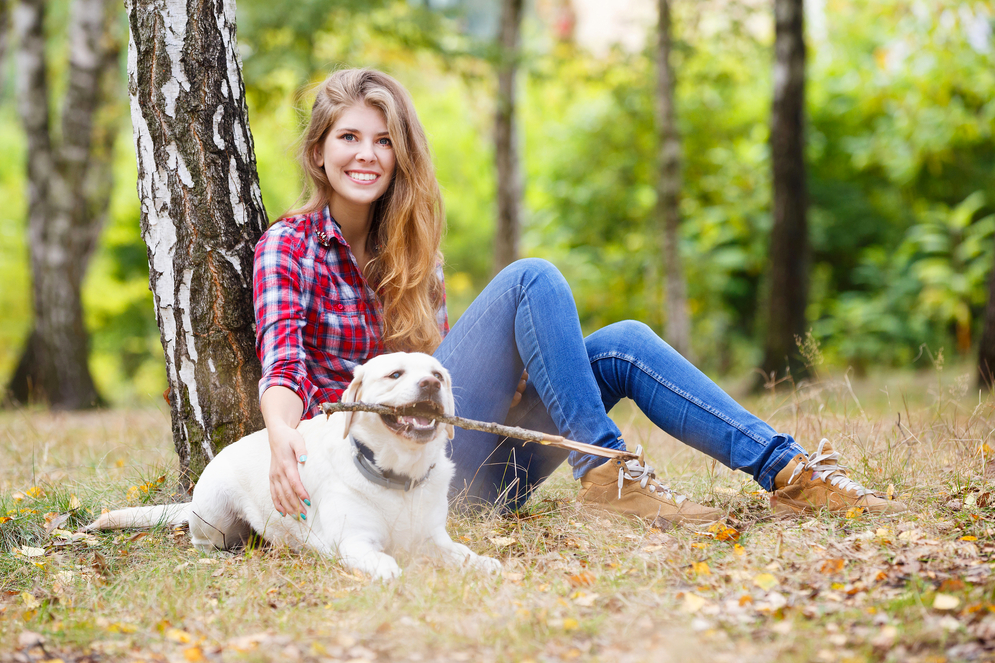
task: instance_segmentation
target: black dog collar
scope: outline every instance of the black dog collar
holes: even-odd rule
[[[370,481],[388,489],[408,491],[426,481],[435,465],[431,465],[424,476],[416,480],[406,475],[387,470],[382,470],[376,466],[373,451],[359,440],[351,436],[349,437],[355,449],[354,462],[361,474]]]

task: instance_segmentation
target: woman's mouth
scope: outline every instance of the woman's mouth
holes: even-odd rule
[[[361,184],[369,184],[374,182],[379,179],[380,175],[374,173],[364,172],[350,171],[346,173],[349,178],[355,182]]]

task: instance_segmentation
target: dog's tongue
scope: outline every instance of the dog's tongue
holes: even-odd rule
[[[398,419],[399,423],[406,425],[414,425],[420,427],[427,427],[431,425],[431,420],[429,418],[418,416],[399,416]]]

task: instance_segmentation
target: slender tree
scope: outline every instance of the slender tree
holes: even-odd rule
[[[255,354],[251,290],[254,246],[267,224],[259,186],[236,38],[234,0],[129,0],[126,4],[131,31],[128,74],[137,158],[142,234],[148,248],[150,279],[166,362],[174,440],[184,481],[194,480],[219,449],[263,425],[258,405],[258,381],[262,372]]]
[[[516,103],[515,84],[519,55],[520,30],[523,8],[523,0],[502,0],[499,38],[498,85],[497,105],[495,117],[495,156],[497,176],[497,198],[498,216],[494,244],[494,272],[496,273],[518,258],[521,215],[522,183],[516,131]]]
[[[685,357],[691,359],[690,330],[685,281],[679,250],[681,171],[680,157],[681,145],[675,118],[675,79],[671,62],[672,39],[671,0],[659,0],[657,64],[657,121],[659,129],[659,147],[656,214],[658,223],[665,274],[666,337],[669,343]]]
[[[28,231],[34,314],[33,327],[7,390],[16,401],[42,400],[59,409],[90,408],[101,401],[88,368],[89,339],[84,323],[80,293],[83,279],[107,213],[111,184],[111,158],[115,131],[112,112],[102,121],[96,121],[97,110],[112,101],[119,51],[113,0],[76,0],[72,3],[68,29],[70,37],[68,84],[63,102],[61,132],[51,136],[50,99],[44,37],[45,0],[21,0],[14,9],[18,108],[27,139]]]
[[[993,268],[989,276],[988,291],[988,298],[984,315],[984,324],[979,346],[979,350],[977,370],[977,384],[979,389],[995,390],[995,268]]]
[[[0,0],[0,99],[4,89],[6,67],[3,65],[8,48],[10,32],[10,18],[11,0]]]
[[[794,378],[804,377],[806,369],[799,359],[796,337],[804,335],[808,277],[807,190],[804,152],[805,49],[803,15],[803,0],[775,0],[775,41],[774,86],[770,138],[773,175],[773,224],[770,240],[768,282],[769,286],[763,366],[764,380],[790,372]]]

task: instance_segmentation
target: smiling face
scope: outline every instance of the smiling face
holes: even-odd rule
[[[393,177],[395,166],[395,155],[385,119],[380,110],[367,104],[356,104],[345,109],[318,145],[314,155],[315,165],[323,169],[331,188],[331,194],[328,202],[331,214],[340,223],[348,223],[353,219],[368,221],[371,205],[387,191]]]

